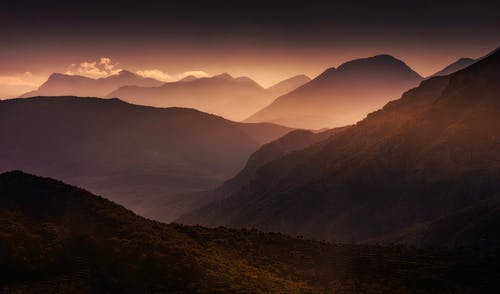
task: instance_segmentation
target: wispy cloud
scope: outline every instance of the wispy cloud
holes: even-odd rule
[[[109,57],[102,57],[98,60],[92,61],[85,61],[78,64],[71,64],[68,69],[65,73],[71,75],[81,75],[89,77],[94,78],[106,77],[111,75],[118,74],[122,70],[117,63],[113,62]]]

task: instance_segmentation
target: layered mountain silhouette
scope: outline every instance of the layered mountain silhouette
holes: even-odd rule
[[[311,80],[308,76],[304,75],[297,75],[295,76],[281,81],[266,89],[269,93],[269,95],[274,97],[275,98],[294,90],[299,87],[305,84]]]
[[[251,114],[268,104],[278,95],[281,95],[307,82],[308,78],[304,76],[297,76],[286,80],[268,89],[263,88],[253,80],[247,77],[233,77],[226,73],[211,77],[183,80],[176,82],[166,83],[157,87],[125,86],[117,90],[110,93],[107,97],[114,98],[116,97],[131,103],[161,107],[173,107],[171,106],[194,108],[206,112],[222,116],[229,119],[238,121],[246,118]]]
[[[246,122],[272,122],[297,128],[318,129],[344,126],[354,123],[363,118],[369,113],[381,107],[387,102],[398,98],[405,91],[417,85],[423,78],[401,61],[389,55],[379,55],[373,57],[354,60],[343,64],[337,68],[330,68],[308,83],[278,98],[272,103],[248,118]]]
[[[118,74],[103,78],[95,79],[77,75],[70,75],[58,73],[52,74],[45,83],[44,83],[36,90],[21,95],[22,98],[38,96],[65,96],[96,97],[104,97],[112,91],[122,86],[131,85],[150,87],[162,85],[163,82],[150,78],[146,78],[126,70],[122,70]]]
[[[158,201],[167,202],[172,199],[172,216],[164,215],[164,219],[172,218],[186,210],[190,199],[174,198],[174,194],[203,190],[216,186],[233,175],[243,167],[248,156],[262,145],[287,133],[291,129],[271,124],[249,124],[237,123],[191,109],[177,108],[156,108],[129,104],[117,99],[109,99],[66,97],[35,97],[31,98],[5,100],[0,102],[0,134],[2,141],[0,152],[0,171],[20,169],[34,173],[58,178],[106,196],[140,213],[147,214],[148,209]],[[203,204],[203,199],[198,199],[193,205]]]
[[[477,61],[477,60],[470,58],[460,58],[460,59],[442,69],[431,76],[431,77],[438,76],[448,75],[463,69],[471,65],[475,62]]]
[[[132,293],[152,292],[157,293],[295,293],[370,292],[374,290],[382,292],[441,292],[494,293],[499,289],[498,269],[499,259],[496,254],[475,254],[455,252],[432,252],[396,247],[337,245],[296,239],[275,233],[263,233],[253,230],[209,229],[176,225],[168,225],[145,219],[120,206],[86,191],[48,178],[42,178],[16,171],[0,174],[0,291],[4,293]]]
[[[212,203],[196,213],[182,218],[183,222],[214,226],[251,227],[326,240],[348,242],[394,242],[409,243],[419,246],[441,246],[479,248],[500,247],[500,239],[497,233],[500,223],[500,216],[497,204],[500,190],[500,108],[500,53],[496,52],[464,69],[448,76],[440,76],[423,81],[419,86],[405,93],[400,99],[389,103],[352,127],[316,144],[266,163],[259,167],[250,183],[241,186],[227,198]]]

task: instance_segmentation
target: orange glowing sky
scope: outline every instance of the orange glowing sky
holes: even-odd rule
[[[74,1],[64,4],[51,1],[18,1],[4,5],[0,11],[0,98],[35,87],[42,82],[53,72],[68,72],[81,63],[97,61],[102,57],[110,58],[115,68],[159,74],[166,80],[173,80],[190,71],[201,71],[211,75],[226,72],[236,76],[249,76],[265,87],[296,74],[305,74],[313,78],[328,67],[335,67],[348,60],[385,53],[390,54],[404,61],[422,76],[428,76],[461,57],[475,58],[483,55],[500,45],[500,22],[495,9],[496,1],[476,1],[472,4],[453,1],[406,3],[399,1],[338,1],[332,6],[324,1],[299,2],[291,1],[243,1],[230,4],[226,1],[192,1],[188,4],[177,3],[173,4],[166,1],[125,1],[118,5],[93,1]]]

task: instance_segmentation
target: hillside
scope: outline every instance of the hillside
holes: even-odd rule
[[[192,293],[303,293],[364,292],[494,292],[499,289],[498,278],[498,255],[475,255],[465,252],[429,252],[400,247],[337,245],[296,239],[277,234],[246,230],[212,229],[163,224],[142,218],[108,200],[48,178],[42,178],[19,172],[0,173],[0,291],[4,293],[141,293],[145,292]]]
[[[277,160],[291,153],[299,151],[319,142],[325,141],[332,136],[337,134],[350,127],[341,127],[316,133],[306,130],[296,130],[291,132],[276,140],[266,144],[250,156],[244,168],[232,178],[226,181],[220,186],[213,190],[198,192],[184,196],[196,199],[210,199],[210,202],[217,201],[221,201],[229,197],[243,187],[247,185],[256,178],[259,168],[275,160]],[[186,222],[190,222],[200,216],[208,212],[203,206],[199,212],[197,209],[188,211],[185,215],[181,216],[177,221],[181,223]],[[163,207],[160,205],[152,212],[156,219],[162,220]],[[221,214],[217,217],[223,217]]]
[[[496,52],[463,70],[450,75],[432,78],[404,94],[401,99],[391,102],[355,125],[330,139],[261,166],[252,182],[242,187],[230,197],[207,206],[183,221],[213,226],[253,227],[268,231],[279,231],[294,235],[299,234],[312,238],[346,242],[361,242],[391,236],[389,239],[425,246],[474,247],[500,247],[500,242],[496,234],[499,224],[496,201],[500,191],[500,158],[500,134],[498,129],[500,113],[499,81],[500,75],[500,54]]]
[[[139,213],[145,213],[159,201],[167,201],[176,195],[215,187],[233,175],[243,167],[248,156],[262,145],[287,133],[289,129],[271,124],[241,124],[191,109],[175,108],[160,108],[132,105],[116,99],[108,99],[65,97],[37,97],[21,99],[5,100],[0,102],[0,135],[2,139],[0,150],[0,171],[20,169],[34,173],[61,179],[107,197]],[[164,219],[175,217],[187,208],[176,207]]]
[[[389,55],[378,55],[373,57],[349,61],[336,68],[330,68],[309,82],[291,92],[279,97],[268,106],[250,116],[246,122],[272,122],[297,128],[317,129],[339,127],[352,124],[363,118],[369,113],[378,109],[391,100],[396,99],[405,91],[417,85],[423,79],[403,62]]]

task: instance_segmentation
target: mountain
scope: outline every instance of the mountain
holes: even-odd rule
[[[251,114],[268,104],[278,95],[282,94],[303,82],[305,78],[301,76],[295,77],[282,82],[269,89],[265,89],[248,77],[239,77],[235,78],[226,73],[211,77],[183,80],[176,82],[166,83],[162,86],[156,87],[125,86],[111,93],[106,96],[112,98],[116,97],[131,103],[161,107],[170,107],[172,106],[194,108],[206,112],[222,116],[229,119],[238,121],[248,117]]]
[[[443,69],[437,72],[430,77],[448,75],[463,69],[471,65],[475,62],[477,61],[477,60],[469,58],[460,58],[460,59],[453,63],[447,66]]]
[[[187,82],[192,81],[197,79],[197,77],[193,75],[188,75],[190,76],[187,76],[179,80],[179,81],[183,81]]]
[[[389,55],[379,55],[373,57],[354,60],[343,64],[337,68],[329,68],[317,77],[291,92],[279,97],[272,103],[249,117],[245,122],[271,122],[297,128],[318,129],[336,127],[352,124],[365,117],[368,113],[381,107],[389,101],[398,98],[405,91],[417,85],[423,78],[401,61]]]
[[[171,215],[164,215],[163,219],[171,219],[182,213],[190,199],[176,198],[180,194],[215,187],[233,175],[243,167],[248,156],[262,145],[287,133],[290,129],[271,124],[249,124],[237,123],[191,109],[175,108],[160,108],[132,105],[116,99],[81,98],[75,97],[36,97],[32,98],[4,100],[0,102],[0,135],[2,142],[0,149],[0,171],[19,169],[38,174],[62,179],[72,184],[84,187],[96,193],[109,196],[112,200],[124,205],[143,215],[159,201],[175,200],[176,210],[170,210]],[[199,199],[193,205],[202,204],[204,199]]]
[[[125,70],[121,70],[118,74],[103,78],[94,79],[82,76],[56,73],[52,74],[45,83],[40,86],[38,90],[33,91],[23,94],[21,98],[40,96],[64,96],[68,95],[86,97],[104,97],[110,92],[120,87],[128,85],[133,85],[149,87],[162,85],[163,82],[150,78],[146,78]]]
[[[343,293],[362,292],[405,293],[436,292],[495,293],[500,288],[498,276],[499,257],[496,253],[478,254],[467,252],[437,252],[416,250],[411,248],[358,245],[338,245],[297,239],[274,233],[264,233],[253,230],[231,230],[223,228],[211,229],[159,223],[138,216],[120,206],[86,191],[48,178],[42,178],[16,171],[0,174],[0,292],[5,293],[247,293]]]
[[[500,240],[497,233],[500,223],[497,200],[500,195],[500,120],[500,53],[497,52],[452,75],[435,77],[424,81],[417,87],[407,92],[398,100],[391,102],[355,125],[326,140],[267,163],[257,169],[256,176],[250,183],[242,186],[228,197],[201,208],[197,213],[180,219],[186,223],[197,223],[210,226],[225,225],[233,227],[254,227],[259,229],[334,241],[359,242],[389,240],[423,246],[476,247],[500,248]]]
[[[270,95],[274,97],[278,97],[291,91],[307,83],[311,80],[308,76],[304,75],[297,75],[279,82],[272,86],[267,88],[266,90],[271,93]]]

